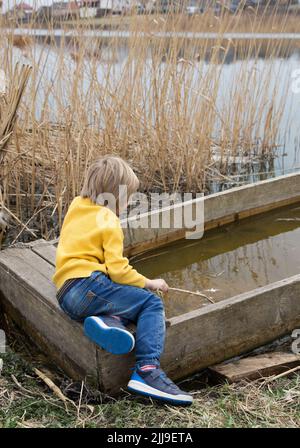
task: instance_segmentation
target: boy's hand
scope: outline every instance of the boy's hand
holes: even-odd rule
[[[169,288],[165,280],[161,279],[152,279],[154,280],[147,279],[145,287],[152,290],[160,290],[163,292],[167,293]]]

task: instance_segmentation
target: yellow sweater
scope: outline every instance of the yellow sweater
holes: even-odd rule
[[[137,286],[143,288],[145,287],[146,277],[138,273],[129,263],[128,259],[123,256],[123,243],[124,237],[119,218],[111,210],[106,207],[94,204],[90,199],[78,197],[74,198],[65,217],[62,228],[56,255],[56,270],[52,279],[58,289],[62,286],[65,281],[72,278],[77,278],[88,277],[95,270],[103,272],[108,275],[112,281],[123,284]]]

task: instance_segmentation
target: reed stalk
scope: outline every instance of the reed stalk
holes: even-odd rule
[[[55,38],[53,23],[47,23],[48,38],[44,40],[28,40],[16,42],[13,31],[0,29],[0,54],[4,71],[10,78],[16,60],[32,67],[30,79],[19,109],[19,118],[16,131],[0,155],[1,159],[0,172],[3,198],[6,205],[22,223],[30,223],[32,231],[40,237],[53,240],[58,234],[67,208],[73,197],[79,193],[85,173],[91,161],[97,156],[108,153],[117,154],[130,162],[140,178],[142,191],[191,192],[207,191],[211,182],[231,178],[230,157],[244,160],[272,160],[281,138],[280,132],[288,88],[279,91],[278,86],[284,70],[284,58],[289,56],[297,42],[278,40],[229,40],[224,37],[224,32],[242,30],[246,21],[253,31],[269,28],[278,32],[285,32],[288,28],[287,13],[255,11],[233,15],[225,12],[219,17],[211,17],[211,12],[190,20],[186,15],[179,14],[120,17],[113,27],[132,31],[131,38],[115,37],[110,39],[81,36],[84,31],[94,29],[94,23],[76,21],[65,26],[74,28],[79,37]],[[210,29],[210,19],[220,24],[212,30],[218,32],[215,39],[193,40],[181,35],[175,35],[169,38],[152,37],[151,31],[183,30],[192,24],[191,32],[199,31],[200,21],[208,20],[203,30]],[[23,239],[32,237],[22,225],[15,234]],[[143,39],[137,34],[141,27],[147,34]],[[13,96],[16,107],[20,102],[20,94]],[[11,128],[5,124],[5,135],[11,135]],[[268,61],[264,66],[261,62],[261,55]],[[116,21],[113,16],[104,20]],[[33,23],[25,26],[37,26]]]

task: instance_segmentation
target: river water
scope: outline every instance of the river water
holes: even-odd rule
[[[150,278],[164,277],[169,286],[195,292],[200,292],[206,295],[209,299],[180,292],[171,291],[164,297],[167,317],[173,317],[210,304],[209,298],[216,302],[266,285],[300,273],[300,203],[293,205],[227,225],[217,229],[207,231],[202,239],[196,241],[184,240],[172,244],[140,256],[134,263],[134,267]]]
[[[167,318],[180,315],[225,299],[300,273],[300,203],[288,207],[234,223],[206,232],[202,239],[193,242],[184,240],[148,253],[142,256],[134,262],[134,266],[145,275],[151,278],[162,277],[168,282],[168,286],[200,293],[204,296],[193,295],[179,291],[170,291],[164,298]],[[300,93],[293,83],[295,74],[300,74],[300,53],[296,46],[288,54],[277,58],[270,58],[263,56],[247,61],[249,71],[259,72],[265,85],[267,79],[271,95],[275,89],[279,103],[284,98],[285,106],[280,124],[275,161],[271,162],[251,161],[251,175],[247,169],[239,167],[237,178],[241,183],[259,180],[271,176],[293,172],[300,169],[299,133],[300,111]],[[36,82],[37,88],[36,117],[40,118],[43,112],[45,86],[56,85],[60,54],[58,45],[47,45],[47,52],[44,43],[36,40],[33,48],[14,48],[10,62],[32,63],[41,67]],[[217,105],[220,109],[230,101],[230,97],[245,61],[232,57],[229,53],[225,63],[216,68],[220,73],[220,89]],[[114,65],[113,75],[117,84],[128,57],[128,46],[124,43],[120,44],[117,52],[113,51]],[[230,39],[270,39],[277,39],[293,40],[300,39],[300,35],[249,36],[245,34],[236,36],[232,33],[224,37]],[[97,69],[99,80],[107,78],[107,63],[104,59],[100,60]],[[56,123],[56,99],[49,95],[50,119]],[[64,56],[71,72],[76,69],[76,63],[72,58],[70,53],[66,52]],[[193,38],[202,39],[216,39],[212,34],[199,33]],[[0,43],[0,61],[7,57],[5,45]],[[103,50],[109,63],[112,56],[109,45]],[[108,39],[115,37],[109,32],[101,32],[101,37]],[[88,90],[89,74],[86,75],[84,89]],[[68,98],[61,97],[61,101],[67,106]],[[197,84],[197,64],[195,64],[195,84]],[[56,38],[61,38],[61,32],[55,30]],[[24,31],[16,30],[15,34],[24,34]],[[212,186],[212,190],[218,189],[220,185]],[[224,188],[231,186],[224,181]],[[210,63],[208,59],[205,63],[209,67]],[[40,35],[48,33],[39,31]],[[123,34],[123,38],[131,37]]]
[[[108,39],[119,38],[128,39],[134,36],[143,37],[170,38],[179,38],[195,40],[211,39],[214,40],[220,38],[220,33],[212,32],[190,32],[186,31],[180,32],[176,31],[162,32],[135,32],[134,35],[131,31],[113,30],[85,30],[80,33],[81,37],[110,38]],[[300,40],[300,33],[251,33],[231,32],[222,33],[222,38],[227,39],[259,40],[263,39],[270,40]],[[14,35],[24,35],[36,37],[47,37],[50,32],[46,29],[29,29],[23,28],[14,30]],[[78,36],[79,34],[77,30],[64,30],[56,29],[51,31],[51,35],[56,37],[69,36]],[[7,28],[6,32],[11,32]]]
[[[225,110],[230,114],[230,104],[236,88],[241,81],[241,74],[247,78],[251,98],[251,90],[259,98],[265,96],[264,101],[268,102],[275,96],[275,108],[281,104],[283,108],[274,150],[275,160],[271,163],[259,160],[251,160],[251,169],[249,175],[249,164],[244,160],[235,160],[238,183],[249,182],[262,179],[268,176],[278,175],[300,170],[299,132],[300,116],[300,50],[293,40],[299,39],[299,35],[263,35],[265,40],[281,38],[289,42],[289,51],[282,51],[282,56],[274,58],[267,55],[262,48],[258,56],[245,60],[229,50],[223,63],[214,62],[214,68],[218,81],[218,92],[215,107],[221,112]],[[63,56],[65,76],[71,79],[76,69],[76,62],[71,50],[61,53],[60,44],[63,34],[67,42],[74,35],[74,31],[63,32],[55,29],[52,34],[54,41],[45,43],[46,30],[15,30],[15,34],[26,34],[37,35],[31,48],[14,48],[12,54],[8,56],[4,41],[0,47],[0,58],[10,59],[9,65],[17,61],[34,65],[39,70],[35,75],[37,92],[36,96],[35,113],[38,118],[42,117],[45,109],[45,92],[48,92],[46,108],[51,122],[57,122],[58,110],[70,104],[73,86],[72,82],[61,84],[60,65]],[[124,68],[129,56],[129,48],[125,39],[130,36],[127,32],[95,31],[88,34],[102,37],[101,56],[96,67],[98,82],[103,84],[104,90],[109,88],[112,92],[120,87]],[[211,69],[211,63],[208,56],[206,60],[192,60],[194,73],[188,94],[192,94],[192,90],[197,91],[206,72]],[[83,95],[88,92],[93,74],[87,57],[81,89]],[[264,137],[264,120],[258,115],[255,119],[253,140],[258,142]],[[143,72],[145,89],[149,88],[148,78],[152,68],[148,66],[151,56],[151,50]],[[249,39],[248,33],[232,33],[224,38],[237,39]],[[215,38],[214,33],[193,33],[194,39]],[[111,47],[110,42],[115,33],[122,37],[117,47]],[[91,106],[91,117],[94,110],[101,107],[94,102]],[[220,123],[216,122],[214,133],[218,134]],[[262,35],[252,34],[251,39],[261,39]],[[161,63],[162,71],[166,67],[163,59]],[[210,91],[205,92],[209,98]],[[231,184],[223,186],[227,189]],[[215,190],[213,185],[210,190]]]

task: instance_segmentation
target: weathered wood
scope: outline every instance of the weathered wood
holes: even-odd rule
[[[180,379],[203,368],[252,349],[291,331],[300,325],[300,275],[284,280],[191,312],[170,319],[170,325],[167,329],[166,345],[162,360],[162,366],[173,379]],[[90,377],[97,381],[103,391],[112,394],[119,394],[120,388],[125,387],[131,372],[130,367],[134,366],[134,352],[124,356],[115,356],[98,349],[84,337],[81,325],[70,320],[59,308],[54,297],[55,291],[50,279],[53,267],[29,249],[11,249],[0,253],[0,272],[1,290],[6,298],[2,300],[8,311],[34,340],[68,373],[75,378]]]
[[[93,344],[84,336],[82,326],[71,320],[60,310],[55,297],[55,288],[51,281],[55,262],[55,247],[42,241],[38,241],[24,248],[14,248],[0,252],[0,289],[3,297],[1,301],[6,310],[17,322],[50,357],[71,376],[76,379],[88,378],[104,392],[117,395],[126,385],[131,373],[130,367],[134,366],[134,352],[124,356],[116,356],[105,352]],[[300,274],[223,301],[215,304],[211,304],[170,319],[167,330],[165,350],[162,359],[162,366],[174,380],[180,379],[199,370],[248,351],[290,332],[300,325]],[[266,181],[260,183],[234,189],[205,198],[205,227],[215,226],[254,214],[299,201],[300,197],[300,173]],[[164,242],[182,238],[184,230],[154,229],[148,233],[138,232],[133,234],[129,228],[130,239],[125,241],[129,250],[143,251],[150,244],[157,246]]]
[[[32,251],[37,254],[43,259],[47,261],[50,264],[55,267],[56,249],[56,248],[53,244],[47,243],[44,239],[41,243],[37,244],[32,247]]]
[[[29,249],[9,249],[0,253],[0,286],[2,294],[1,304],[27,334],[55,361],[72,377],[78,379],[89,377],[93,383],[98,383],[96,363],[96,347],[84,336],[82,326],[69,318],[60,308],[55,297],[55,288],[50,279],[55,268]]]
[[[277,374],[284,372],[296,366],[300,365],[300,355],[284,352],[272,352],[254,356],[250,356],[236,360],[227,363],[223,363],[210,367],[209,370],[211,377],[215,382],[226,382],[231,383],[239,381],[243,379],[252,380]]]
[[[242,219],[295,203],[300,202],[300,173],[292,173],[292,174],[280,176],[251,184],[238,187],[206,196],[201,200],[204,204],[204,229],[205,231]],[[138,228],[132,228],[130,222],[134,223],[136,219],[132,218],[129,220],[121,220],[124,233],[124,240],[125,256],[131,256],[136,255],[141,253],[184,238],[186,233],[186,228],[175,229],[149,228],[144,229]],[[40,254],[44,259],[48,259],[51,264],[55,265],[55,254],[52,248],[53,242],[48,244],[39,241],[33,248],[35,252]],[[151,217],[156,216],[159,221],[162,214],[161,209],[150,213],[141,214],[141,218],[150,221]],[[191,206],[193,209],[197,201],[193,200]],[[57,244],[58,240],[53,241]]]
[[[281,281],[254,290],[182,315],[169,319],[170,325],[167,330],[165,350],[161,360],[162,366],[173,380],[179,380],[202,369],[251,350],[275,339],[292,331],[300,325],[300,274]],[[101,374],[103,389],[111,394],[117,394],[121,387],[125,387],[130,374],[129,368],[134,365],[134,357],[132,353],[124,357],[112,356],[108,353],[102,352],[98,362],[98,367]]]
[[[170,373],[182,377],[195,372],[199,369],[212,365],[253,349],[291,332],[300,325],[300,274],[295,276],[282,280],[223,301],[170,319],[170,326],[163,359]],[[176,339],[176,345],[171,343]]]
[[[234,188],[221,192],[209,195],[203,198],[204,208],[204,230],[208,230],[214,228],[242,219],[298,202],[300,201],[300,172],[282,176]],[[157,247],[176,241],[185,237],[186,229],[167,229],[137,228],[130,228],[125,219],[122,222],[125,237],[124,244],[127,256],[132,256]],[[141,214],[141,218],[150,222],[151,216],[157,215],[157,219],[161,219],[162,211],[158,210],[150,213]],[[195,209],[196,199],[192,203],[192,208]]]
[[[203,368],[252,349],[291,331],[300,325],[300,275],[298,275],[203,308],[170,319],[170,326],[167,330],[166,345],[161,365],[173,379],[180,379]],[[5,297],[3,301],[8,311],[34,340],[68,373],[75,378],[87,376],[96,378],[102,390],[113,395],[119,393],[121,387],[125,387],[131,372],[130,367],[134,366],[134,353],[123,356],[115,356],[98,349],[84,337],[81,326],[68,318],[59,308],[54,297],[56,292],[50,278],[54,268],[29,249],[11,249],[0,253],[0,272],[1,290]]]

